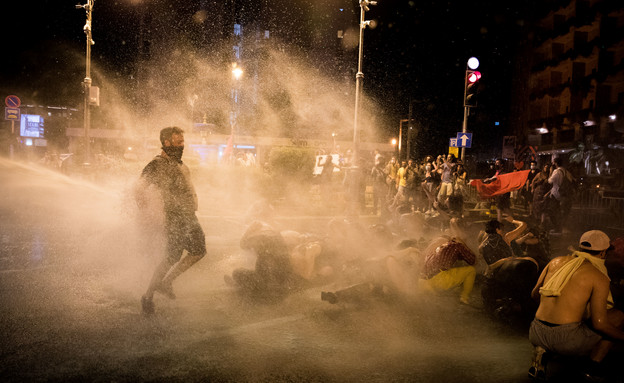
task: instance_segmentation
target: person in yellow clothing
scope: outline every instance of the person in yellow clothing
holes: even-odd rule
[[[392,204],[388,207],[390,211],[394,211],[402,204],[405,199],[405,189],[407,185],[406,175],[407,169],[407,162],[402,160],[401,166],[398,170],[395,182],[396,183],[397,191]]]
[[[476,259],[475,255],[459,238],[451,238],[446,242],[435,248],[435,250],[426,253],[419,283],[419,287],[425,291],[446,291],[458,286],[462,286],[462,290],[460,296],[460,301],[465,304],[469,304],[476,276],[476,270],[474,266]]]
[[[591,380],[604,374],[601,363],[615,341],[624,342],[624,313],[614,309],[610,291],[610,282],[605,265],[606,254],[610,247],[609,237],[603,232],[598,230],[591,230],[582,235],[579,242],[578,250],[569,255],[556,258],[550,261],[540,276],[532,292],[532,297],[539,299],[540,303],[529,331],[529,340],[535,347],[535,355],[528,375],[538,378],[545,378],[545,370],[541,358],[546,351],[567,355],[589,356],[589,360],[583,373],[585,378]]]

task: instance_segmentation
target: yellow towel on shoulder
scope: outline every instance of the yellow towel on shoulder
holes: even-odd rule
[[[596,257],[584,252],[576,251],[572,253],[573,259],[569,261],[557,270],[547,282],[539,290],[540,294],[547,297],[555,297],[560,296],[563,289],[569,281],[574,273],[583,263],[586,259],[588,261],[608,278],[608,273],[605,264],[605,260]],[[607,303],[607,308],[610,309],[614,307],[614,303],[611,292],[609,292]]]

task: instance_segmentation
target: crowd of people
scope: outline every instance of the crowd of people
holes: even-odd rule
[[[240,249],[256,256],[254,268],[236,268],[224,276],[225,283],[242,295],[257,300],[277,301],[300,290],[314,288],[322,290],[319,299],[328,303],[345,305],[377,299],[405,302],[449,296],[459,304],[480,307],[494,317],[526,324],[536,352],[528,373],[535,378],[545,377],[545,353],[587,356],[587,368],[582,371],[588,379],[601,378],[602,362],[613,344],[624,341],[624,317],[619,293],[610,293],[624,277],[624,239],[611,240],[603,231],[592,230],[583,234],[570,254],[556,257],[550,249],[551,229],[560,229],[568,209],[565,190],[568,175],[558,159],[538,171],[535,163],[522,176],[517,191],[529,197],[530,213],[527,217],[514,217],[509,209],[509,190],[502,187],[496,198],[499,219],[471,223],[463,214],[463,200],[468,183],[463,164],[452,155],[425,158],[422,162],[386,160],[377,152],[370,174],[375,186],[375,207],[383,219],[377,224],[367,227],[354,218],[335,218],[319,233],[301,233],[281,226],[273,219],[269,202],[255,206],[240,242]],[[145,191],[151,187],[160,191],[165,209],[166,257],[156,268],[141,302],[144,314],[155,314],[154,295],[158,293],[170,299],[176,299],[172,282],[207,253],[204,234],[196,218],[197,200],[188,170],[181,160],[184,147],[183,131],[178,128],[165,128],[161,133],[162,153],[146,166],[137,189],[137,202],[145,207]],[[488,185],[505,179],[502,161],[497,161],[495,173],[481,182]],[[556,214],[543,206],[545,199],[559,210]],[[326,165],[333,175],[336,163]]]

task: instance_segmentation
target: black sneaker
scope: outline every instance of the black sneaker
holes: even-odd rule
[[[335,304],[338,302],[338,298],[335,293],[331,292],[321,292],[321,299],[322,301],[326,301],[331,304]]]
[[[142,309],[143,313],[147,315],[151,315],[154,314],[155,310],[155,306],[153,300],[150,298],[145,297],[147,296],[142,296],[141,301]]]
[[[168,298],[173,300],[177,298],[173,290],[172,285],[171,283],[165,283],[161,282],[156,288],[155,291],[156,291],[162,294]]]

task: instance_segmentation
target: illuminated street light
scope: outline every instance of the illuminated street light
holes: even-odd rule
[[[475,57],[471,57],[470,59],[469,57],[467,64],[468,68],[472,70],[476,70],[479,66],[479,60]]]
[[[358,180],[354,179],[359,177],[357,169],[359,160],[359,142],[358,131],[360,102],[363,79],[364,75],[362,71],[363,53],[363,43],[364,29],[368,26],[374,27],[371,22],[365,20],[365,11],[369,11],[369,5],[376,5],[378,1],[360,0],[359,3],[361,9],[359,27],[360,27],[359,42],[358,65],[358,70],[356,76],[355,103],[354,120],[353,150],[352,167],[351,171],[352,185],[356,185]],[[351,204],[352,212],[356,216],[358,195],[359,192],[356,187],[353,187],[353,192]]]
[[[396,157],[398,157],[397,152],[397,146],[398,140],[396,138],[392,138],[391,143],[393,147],[393,155]]]
[[[232,79],[233,81],[231,93],[231,103],[230,120],[231,132],[232,148],[234,148],[234,138],[236,130],[236,126],[238,122],[238,117],[240,109],[240,94],[240,80],[242,77],[244,72],[242,68],[238,66],[238,65],[235,61],[232,65]],[[233,155],[233,151],[229,154],[232,156]],[[233,158],[230,156],[230,160]]]
[[[369,11],[369,5],[376,5],[378,1],[360,0],[359,3],[361,10],[359,27],[360,25],[359,43],[358,66],[358,70],[356,76],[355,104],[354,121],[354,145],[353,164],[357,166],[358,152],[358,123],[361,92],[364,75],[362,71],[363,53],[363,40],[364,30],[367,26],[371,25],[370,21],[365,21],[365,11]]]
[[[232,74],[234,78],[234,79],[238,80],[242,77],[243,73],[243,70],[235,64],[233,64]]]

